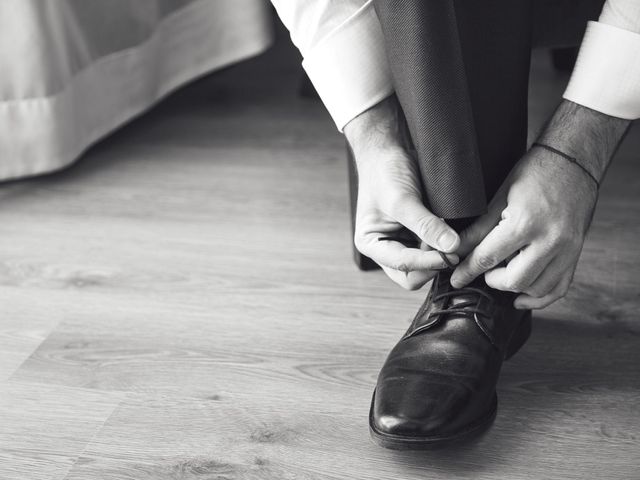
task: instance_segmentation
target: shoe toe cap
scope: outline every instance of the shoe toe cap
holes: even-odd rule
[[[476,419],[478,413],[472,404],[469,392],[462,388],[452,385],[443,385],[438,388],[432,388],[426,391],[414,392],[383,391],[375,395],[372,413],[372,425],[380,434],[404,437],[440,437],[449,435]]]
[[[444,422],[434,419],[424,420],[426,419],[418,419],[404,418],[396,415],[386,414],[374,418],[374,424],[377,431],[382,434],[403,437],[421,437],[436,436],[444,425]]]
[[[377,431],[383,434],[404,437],[426,437],[443,435],[452,426],[454,418],[453,413],[448,406],[426,400],[420,403],[421,408],[417,409],[416,404],[408,405],[400,403],[388,404],[390,403],[374,405],[374,410],[372,418],[373,425]]]

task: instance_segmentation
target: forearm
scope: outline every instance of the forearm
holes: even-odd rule
[[[574,158],[600,182],[603,178],[607,168],[632,121],[610,116],[566,100],[564,100],[557,109],[541,134],[537,142],[553,147]]]

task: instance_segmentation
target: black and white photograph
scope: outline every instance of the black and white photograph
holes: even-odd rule
[[[640,480],[640,131],[635,124],[640,117],[640,0],[0,0],[0,480]]]

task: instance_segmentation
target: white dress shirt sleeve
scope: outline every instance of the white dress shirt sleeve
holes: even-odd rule
[[[597,111],[616,117],[631,120],[640,118],[640,0],[607,0],[598,22],[589,22],[572,77],[564,94],[564,98]]]
[[[340,131],[353,118],[393,93],[393,89],[381,27],[371,0],[271,0],[281,19],[290,31],[292,40],[302,53],[303,66],[327,109]]]

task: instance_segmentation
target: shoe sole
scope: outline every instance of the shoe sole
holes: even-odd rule
[[[446,436],[424,436],[420,437],[414,436],[409,437],[384,433],[376,429],[373,420],[373,409],[375,401],[375,391],[374,389],[369,415],[369,429],[372,440],[378,445],[388,449],[397,450],[430,450],[470,441],[479,437],[488,430],[493,423],[497,413],[497,394],[494,393],[494,397],[488,412],[476,421],[468,425],[462,430]],[[530,336],[532,327],[531,312],[527,311],[522,314],[518,328],[510,340],[505,356],[505,361],[513,357],[526,342]]]

